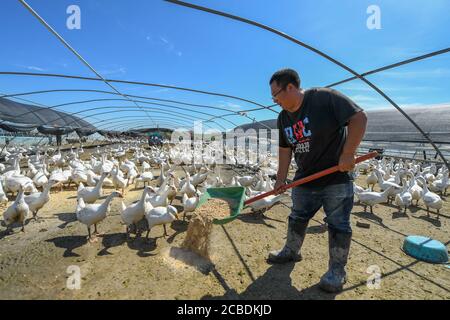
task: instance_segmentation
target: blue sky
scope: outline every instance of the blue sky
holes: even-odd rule
[[[327,85],[350,76],[348,72],[313,53],[278,36],[252,26],[218,16],[157,0],[144,1],[94,0],[27,0],[29,4],[56,30],[105,78],[156,83],[191,88],[237,96],[266,105],[272,104],[268,80],[273,72],[283,67],[291,67],[298,71],[302,79],[302,87],[307,88]],[[446,0],[420,1],[380,1],[346,0],[338,1],[260,0],[196,1],[190,2],[244,17],[267,25],[284,32],[324,52],[361,73],[366,71],[450,46],[448,13],[450,9],[450,2]],[[94,77],[93,73],[85,66],[49,32],[16,0],[0,1],[0,31],[3,47],[0,51],[0,71],[8,71],[58,73]],[[450,105],[450,53],[442,55],[368,77],[402,107]],[[256,107],[238,100],[162,88],[120,84],[114,84],[118,90],[124,93],[221,107],[234,112]],[[91,89],[112,91],[104,83],[54,78],[8,76],[0,75],[0,94],[6,94],[49,89]],[[357,80],[335,87],[353,99],[366,110],[390,107],[386,100]],[[211,117],[193,112],[195,110],[218,116],[229,112],[183,105],[187,110],[146,105],[166,112],[158,114],[153,110],[148,111],[163,126],[168,127],[172,120],[178,118],[175,126],[192,124],[185,116]],[[121,118],[123,127],[112,124],[107,129],[123,129],[153,124],[142,111],[124,112],[96,115],[99,111],[81,112],[85,119],[95,123],[102,120]],[[47,106],[83,100],[112,98],[107,94],[71,92],[61,92],[26,96],[22,97]],[[135,106],[127,101],[103,101],[66,106],[57,109],[69,112],[78,112],[91,108],[109,106]],[[67,7],[74,4],[81,8],[81,30],[70,30],[66,27]],[[369,16],[366,11],[369,5],[378,5],[381,11],[381,30],[369,30],[365,24]],[[249,117],[259,120],[274,118],[276,114],[269,111],[248,112]],[[249,119],[237,115],[226,118],[236,124],[248,123]],[[217,122],[228,129],[233,125],[219,118]]]

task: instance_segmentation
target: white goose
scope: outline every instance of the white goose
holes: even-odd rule
[[[404,212],[406,215],[407,208],[411,205],[412,201],[412,195],[409,187],[405,180],[404,185],[402,192],[396,195],[395,198],[394,203],[399,207],[399,211],[403,208],[404,208]]]
[[[35,167],[30,161],[29,159],[28,161],[28,172],[26,174],[27,177],[32,178],[35,176],[38,170]]]
[[[122,190],[122,194],[124,194],[125,188],[126,188],[128,184],[128,180],[123,178],[123,176],[121,176],[121,172],[118,167],[119,166],[115,165],[111,172],[113,184],[116,189],[120,189]]]
[[[379,186],[380,186],[381,191],[383,191],[389,187],[393,187],[393,189],[400,189],[401,191],[402,187],[398,184],[393,182],[387,181],[385,181],[380,172],[376,169],[374,171],[377,177]]]
[[[24,199],[33,215],[33,219],[37,220],[37,214],[39,210],[43,208],[43,207],[50,199],[50,190],[52,186],[55,182],[51,180],[44,186],[43,192],[34,193],[29,195],[24,196]]]
[[[221,177],[221,173],[220,175],[221,171],[219,166],[218,171],[218,173],[216,178],[215,185],[216,187],[220,187],[225,185],[222,178]]]
[[[356,171],[361,172],[361,170],[363,174],[367,174],[368,171],[370,167],[370,165],[369,161],[366,161],[362,162],[356,165]]]
[[[256,177],[256,181],[257,179],[256,186],[255,184],[254,190],[261,191],[264,189],[265,181],[265,179],[262,173],[262,171],[258,171]]]
[[[2,204],[6,204],[8,203],[8,199],[5,192],[4,192],[2,179],[0,179],[0,203]]]
[[[354,194],[358,201],[356,202],[360,203],[359,194],[365,192],[370,192],[372,191],[371,187],[365,189],[359,186],[354,182],[353,181],[354,190]]]
[[[22,155],[20,154],[19,154],[12,159],[13,162],[12,167],[8,167],[4,169],[4,173],[3,174],[5,178],[15,175],[21,175],[20,168],[20,159],[22,159]]]
[[[178,191],[177,187],[175,185],[175,180],[173,175],[171,174],[170,173],[169,184],[170,182],[169,186],[168,199],[170,201],[170,205],[172,205],[172,203],[176,196]]]
[[[137,178],[139,174],[138,174],[137,170],[133,167],[128,170],[126,177],[128,185],[130,185],[134,183],[136,178]]]
[[[44,187],[48,182],[49,181],[47,177],[41,168],[40,171],[39,169],[33,178],[32,177],[33,183],[34,183],[36,187]]]
[[[205,168],[206,172],[202,173],[203,168],[197,173],[193,176],[192,177],[192,184],[195,188],[196,187],[200,184],[201,184],[206,181],[207,178],[210,170],[206,167]]]
[[[437,219],[439,219],[439,212],[443,205],[443,202],[440,196],[428,190],[427,184],[423,178],[419,177],[418,179],[422,179],[423,184],[424,192],[422,199],[427,209],[427,213],[429,217],[429,208],[432,208],[437,210]]]
[[[91,187],[97,186],[96,185],[99,179],[99,176],[95,174],[92,170],[89,170],[87,173],[87,179],[86,184]],[[96,177],[98,177],[97,181],[96,178]]]
[[[247,176],[237,177],[238,181],[241,186],[248,187],[252,185],[255,181],[257,177],[256,176],[252,176],[248,175]]]
[[[254,190],[250,187],[247,187],[245,191],[246,195],[250,198],[254,197],[262,193],[263,192],[258,190]]]
[[[114,164],[112,161],[108,160],[106,154],[102,154],[102,158],[100,167],[100,171],[96,173],[100,174],[105,173],[103,172],[110,173],[114,166]]]
[[[442,195],[446,195],[446,191],[450,184],[449,183],[449,178],[448,171],[444,171],[443,174],[442,178],[436,180],[431,183],[430,188],[431,189],[436,192],[440,192]]]
[[[97,241],[98,238],[92,239],[90,229],[91,226],[94,225],[94,234],[98,234],[97,229],[97,224],[106,218],[106,216],[109,211],[109,206],[111,202],[114,197],[123,197],[120,192],[114,191],[108,196],[102,204],[85,204],[83,198],[78,198],[78,201],[76,211],[77,220],[83,224],[87,226],[88,232],[88,238],[90,242]]]
[[[147,212],[146,212],[145,216],[148,223],[148,230],[146,235],[146,239],[148,239],[149,234],[152,228],[157,225],[163,225],[164,231],[164,236],[167,236],[166,225],[172,222],[177,219],[178,219],[177,215],[178,213],[176,208],[170,205],[166,207],[157,207],[153,208]]]
[[[410,182],[409,183],[409,189],[412,196],[412,200],[416,200],[416,204],[415,205],[417,206],[419,201],[422,197],[424,192],[422,187],[419,186],[413,173],[411,171],[409,174],[411,178]]]
[[[375,169],[375,175],[376,173],[378,179],[378,183],[380,187],[381,191],[383,191],[389,188],[388,199],[388,203],[390,197],[395,197],[395,195],[401,192],[402,188],[401,186],[396,183],[387,181],[386,182],[379,171]]]
[[[143,161],[142,164],[142,168],[143,172],[146,172],[150,170],[151,168],[151,166],[145,161]]]
[[[159,187],[163,184],[166,179],[166,177],[164,171],[164,167],[162,163],[160,169],[160,174],[157,179],[156,184]]]
[[[360,203],[364,205],[364,210],[366,211],[368,205],[370,207],[370,211],[373,215],[373,207],[376,203],[377,204],[389,201],[388,200],[388,195],[390,191],[390,190],[394,187],[390,186],[382,192],[375,192],[371,191],[369,192],[362,192],[358,194],[358,197],[360,201]]]
[[[133,225],[136,227],[136,223],[143,219],[146,211],[151,208],[151,204],[145,202],[146,196],[149,191],[149,187],[145,187],[141,196],[140,200],[132,204],[127,207],[122,200],[121,207],[122,211],[121,212],[121,216],[122,220],[126,226],[126,230],[127,238],[129,237],[130,230],[130,226]]]
[[[25,176],[21,175],[11,175],[13,176],[8,176],[5,178],[4,185],[4,191],[6,192],[10,192],[13,194],[17,192],[17,194],[21,188],[24,192],[37,192],[37,190],[34,185],[33,181],[29,178]]]
[[[54,155],[51,158],[51,162],[56,165],[61,167],[64,166],[65,162],[65,160],[62,155],[60,150],[58,147],[58,152]]]
[[[182,202],[183,206],[183,221],[185,221],[186,215],[186,214],[190,212],[194,212],[197,207],[199,200],[198,192],[192,197],[188,197],[187,193],[183,194]]]
[[[102,188],[103,182],[106,177],[109,173],[103,173],[100,178],[100,179],[95,187],[84,187],[83,183],[80,182],[77,192],[77,197],[79,198],[83,198],[84,202],[91,204],[93,203],[102,196]]]
[[[233,176],[231,181],[230,184],[231,187],[240,187],[241,185],[238,180],[235,176]]]
[[[169,193],[173,192],[173,187],[169,186],[163,191],[162,192],[156,191],[153,187],[149,186],[149,190],[150,190],[147,197],[146,198],[146,202],[150,202],[153,207],[163,206],[167,206],[168,204],[168,199]]]
[[[424,168],[422,174],[427,182],[431,183],[436,179],[435,175],[437,171],[437,168],[435,164],[433,163],[428,167]]]
[[[135,189],[137,189],[139,184],[142,183],[144,186],[145,188],[146,183],[149,184],[154,178],[154,176],[152,172],[150,171],[144,171],[146,172],[142,172],[135,180]]]
[[[196,189],[192,183],[191,184],[191,180],[189,172],[186,172],[186,178],[184,179],[185,183],[184,184],[180,183],[181,188],[180,191],[183,195],[185,193],[190,197],[194,195],[196,191]]]
[[[11,223],[17,222],[21,222],[22,226],[21,232],[25,232],[24,226],[24,222],[27,217],[29,213],[29,208],[27,204],[24,199],[24,191],[20,188],[19,192],[15,200],[6,210],[3,214],[4,220],[7,225],[8,231]]]
[[[60,191],[64,190],[63,189],[63,184],[68,183],[69,181],[68,177],[66,176],[61,168],[59,168],[54,170],[53,170],[51,174],[50,175],[50,180],[56,181],[56,185],[55,183],[54,186],[60,186]]]
[[[256,201],[248,205],[252,210],[254,212],[264,212],[274,205],[280,201],[282,197],[286,196],[286,194],[281,194],[277,195],[271,195]],[[245,195],[246,200],[250,198]],[[251,196],[253,197],[256,195],[254,194]]]
[[[78,185],[81,183],[86,184],[88,180],[88,176],[86,170],[78,167],[74,169],[71,176],[71,180],[77,184]]]

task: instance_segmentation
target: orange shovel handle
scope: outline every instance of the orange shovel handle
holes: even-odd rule
[[[295,181],[289,184],[284,185],[282,189],[286,190],[311,181],[317,179],[335,172],[339,171],[338,165],[332,167],[308,176]],[[272,190],[249,199],[244,202],[244,205],[247,205],[268,196],[276,193],[276,190]],[[375,151],[356,158],[354,163],[359,163],[375,157],[379,154]]]

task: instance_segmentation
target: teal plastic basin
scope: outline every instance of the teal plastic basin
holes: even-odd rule
[[[409,255],[419,260],[420,260],[432,263],[444,263],[448,262],[448,254],[446,246],[442,243],[438,241],[424,236],[412,235],[405,238],[403,245],[403,250]]]

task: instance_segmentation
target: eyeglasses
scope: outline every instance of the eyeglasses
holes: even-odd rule
[[[272,94],[272,99],[275,100],[278,94],[282,92],[282,91],[286,89],[286,87],[285,87],[283,88],[282,88],[273,95]]]

